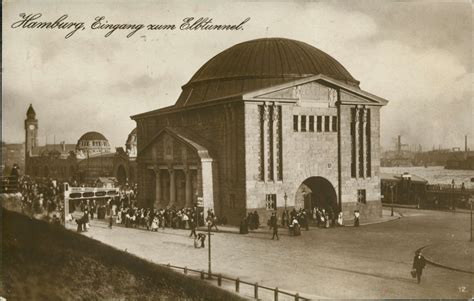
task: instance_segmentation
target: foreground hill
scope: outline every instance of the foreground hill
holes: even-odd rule
[[[202,299],[241,300],[238,296],[208,284],[198,279],[192,279],[101,243],[57,226],[29,218],[21,214],[3,209],[2,224],[2,284],[0,288],[0,296],[13,300],[60,300],[81,299],[86,300],[109,299],[142,299],[157,300]]]

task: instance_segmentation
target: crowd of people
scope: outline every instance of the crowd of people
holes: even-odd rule
[[[203,245],[202,236],[198,237],[197,228],[204,226],[218,230],[218,223],[227,223],[225,218],[218,219],[212,210],[208,210],[206,220],[202,208],[197,207],[187,208],[178,208],[174,207],[163,209],[156,209],[139,207],[137,200],[137,186],[125,184],[121,187],[117,196],[98,200],[93,199],[70,203],[70,213],[81,211],[82,217],[74,219],[72,213],[64,217],[64,199],[58,182],[50,179],[41,181],[34,180],[27,177],[19,177],[19,187],[22,197],[22,209],[27,213],[36,214],[43,213],[51,220],[56,223],[60,223],[65,218],[67,222],[74,220],[77,224],[77,231],[87,231],[90,220],[96,218],[107,219],[110,228],[117,224],[129,228],[139,228],[157,232],[161,229],[185,229],[190,230],[189,236],[200,240],[196,245]],[[272,239],[279,239],[278,228],[287,228],[291,236],[301,236],[301,228],[308,230],[310,223],[320,228],[329,228],[344,225],[343,213],[334,211],[330,208],[320,208],[316,207],[312,210],[300,209],[284,210],[279,219],[275,211],[266,224],[273,230]],[[246,234],[261,227],[261,221],[258,212],[254,211],[243,217],[240,224],[240,234]],[[359,226],[359,211],[354,211],[354,226]],[[70,186],[85,186],[74,181]]]
[[[29,177],[25,176],[23,177],[19,177],[18,182],[18,190],[21,195],[21,210],[22,212],[31,216],[36,215],[41,215],[43,219],[50,220],[55,223],[61,223],[62,218],[61,214],[63,207],[63,198],[60,192],[60,188],[58,182],[50,179],[40,180],[35,180]]]

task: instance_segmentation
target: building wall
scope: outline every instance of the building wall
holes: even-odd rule
[[[362,220],[368,216],[375,217],[380,217],[382,213],[381,205],[380,184],[380,179],[379,175],[380,169],[380,107],[368,105],[365,107],[370,109],[370,120],[371,128],[370,132],[371,138],[371,176],[367,176],[354,178],[351,175],[351,115],[351,109],[356,107],[356,105],[343,105],[340,110],[341,132],[341,166],[342,192],[341,196],[343,213],[346,218],[353,217],[353,210],[360,210]],[[357,201],[357,189],[366,189],[366,204]],[[361,100],[354,96],[351,96],[356,100]],[[347,97],[341,95],[342,98]]]
[[[338,133],[332,130],[332,116],[339,116],[335,100],[335,90],[316,83],[310,83],[265,95],[260,102],[246,102],[245,107],[245,135],[247,211],[258,211],[265,221],[273,211],[266,209],[266,194],[276,194],[277,208],[280,214],[286,204],[287,208],[304,208],[303,198],[297,191],[303,181],[311,177],[323,177],[331,183],[339,198],[338,147]],[[379,107],[366,105],[371,109],[370,121],[371,151],[371,176],[363,178],[351,178],[351,106],[342,105],[338,125],[341,137],[341,195],[342,209],[346,218],[353,216],[353,210],[360,209],[362,218],[381,216],[379,168],[380,152],[379,142],[380,138]],[[262,151],[268,156],[267,150],[261,148],[261,123],[259,107],[265,103],[269,106],[281,106],[282,118],[283,180],[262,180],[259,167],[262,161]],[[331,116],[330,120],[331,124],[329,132],[324,131],[324,124],[321,132],[317,132],[317,116]],[[357,189],[366,189],[366,203],[357,203]],[[301,131],[301,115],[306,116],[306,132]],[[309,116],[314,116],[314,132],[309,131]],[[293,123],[295,115],[299,116],[298,121],[299,130],[295,132]],[[351,99],[368,105],[367,100],[359,99]],[[348,96],[341,96],[347,100]],[[289,104],[290,99],[295,101]],[[285,193],[288,198],[285,202]]]
[[[140,151],[164,127],[181,129],[188,132],[188,138],[206,147],[213,159],[214,202],[217,215],[226,217],[230,223],[237,224],[247,212],[258,211],[264,222],[273,210],[266,210],[266,194],[276,194],[277,209],[281,212],[285,207],[285,193],[287,208],[302,208],[304,204],[297,192],[301,184],[310,177],[322,177],[330,182],[338,198],[340,194],[341,204],[346,218],[352,217],[353,210],[360,209],[362,218],[381,216],[379,168],[380,152],[379,142],[380,138],[379,106],[374,106],[370,101],[352,95],[344,95],[333,88],[313,82],[268,94],[250,101],[232,102],[222,102],[217,105],[154,115],[137,119],[139,176],[139,190],[142,195],[147,191],[153,191],[154,182],[145,178],[146,164]],[[357,104],[371,109],[370,119],[371,175],[358,178],[351,178],[351,109]],[[267,127],[269,122],[262,119],[263,106],[272,107],[280,113],[277,118],[281,118],[276,128],[272,128],[272,136],[268,135],[270,128],[262,133],[262,126]],[[331,116],[329,131],[317,132],[317,116]],[[366,202],[358,202],[358,192],[361,188],[366,190]],[[339,113],[336,104],[338,99],[352,101],[353,105],[341,105]],[[340,134],[341,174],[338,173],[338,136]],[[306,116],[306,132],[301,131],[301,116]],[[314,132],[309,131],[309,116],[314,116]],[[332,131],[333,117],[337,117],[337,131]],[[273,159],[269,161],[270,141],[273,145]],[[294,130],[294,116],[298,116],[298,131]],[[158,158],[151,163],[161,164],[165,162]],[[281,161],[276,155],[280,149]],[[339,177],[341,181],[341,194],[339,190]],[[279,174],[279,165],[282,169],[281,178]],[[267,177],[272,172],[273,177]],[[281,142],[277,141],[281,135]],[[198,180],[198,187],[202,183]]]
[[[272,181],[259,179],[259,166],[262,154],[261,146],[261,122],[259,118],[259,107],[264,103],[246,103],[246,161],[247,195],[248,211],[257,211],[264,220],[268,219],[272,211],[266,209],[266,194],[276,194],[277,209],[280,213],[285,207],[285,193],[287,197],[286,203],[287,209],[296,208],[305,208],[301,196],[296,193],[302,182],[311,177],[322,177],[328,180],[337,192],[338,179],[337,174],[337,132],[325,132],[323,127],[321,132],[317,132],[317,116],[337,116],[337,110],[333,102],[329,107],[329,88],[310,83],[297,88],[292,88],[288,91],[272,95],[267,95],[265,100],[268,106],[274,105],[281,106],[282,164],[282,180],[277,178]],[[309,116],[314,116],[314,131],[309,132]],[[306,116],[306,131],[301,131],[301,116]],[[294,116],[298,116],[298,131],[294,131]],[[295,99],[294,103],[281,102],[282,97],[289,99]],[[266,157],[271,157],[267,152]]]
[[[30,176],[37,178],[48,178],[55,179],[61,181],[68,181],[75,177],[76,173],[78,169],[76,160],[73,158],[61,159],[63,158],[56,158],[48,156],[36,156],[32,157],[27,157],[27,164],[28,168],[27,173]]]
[[[146,186],[155,185],[144,176],[148,162],[143,161],[144,155],[141,151],[152,139],[156,138],[156,134],[165,127],[177,128],[190,133],[188,138],[194,140],[207,148],[213,160],[212,165],[213,169],[214,209],[218,216],[225,217],[229,222],[237,223],[245,212],[245,192],[244,187],[245,183],[244,124],[244,119],[243,103],[223,103],[214,106],[147,117],[137,120],[138,144],[138,176],[139,191],[152,191]],[[153,164],[165,164],[166,162],[160,158],[156,158]],[[143,193],[139,198],[145,199],[147,195]],[[199,169],[199,174],[203,171]],[[202,197],[202,191],[199,192]]]

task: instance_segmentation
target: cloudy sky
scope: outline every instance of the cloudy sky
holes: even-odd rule
[[[40,129],[40,144],[64,140],[73,144],[86,131],[99,131],[107,137],[113,146],[123,146],[126,138],[135,125],[128,116],[174,104],[183,86],[198,68],[217,53],[239,42],[262,37],[284,37],[304,41],[328,53],[342,63],[361,84],[361,88],[389,100],[390,104],[382,109],[382,147],[392,148],[395,136],[401,134],[406,143],[421,144],[422,148],[464,146],[464,134],[470,135],[470,148],[474,150],[473,119],[474,114],[472,84],[472,9],[470,1],[449,2],[361,1],[287,1],[273,2],[149,1],[61,1],[6,1],[3,5],[3,67],[2,138],[8,142],[22,142],[24,138],[23,122],[28,105],[32,103],[36,111]],[[129,30],[117,31],[105,38],[107,30],[91,29],[91,25],[99,15],[112,24],[181,24],[185,17],[211,17],[215,24],[237,24],[250,16],[250,21],[244,25],[244,30],[235,32],[199,31],[149,31],[142,29],[128,39]],[[41,13],[40,21],[54,21],[64,14],[69,15],[66,21],[84,22],[85,29],[77,31],[69,39],[64,38],[72,30],[58,30],[11,28],[12,24],[20,19],[20,13],[30,14]]]

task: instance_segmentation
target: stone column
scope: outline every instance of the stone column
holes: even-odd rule
[[[224,109],[225,113],[224,132],[224,149],[225,159],[222,161],[224,162],[225,174],[227,178],[227,180],[229,183],[231,179],[231,175],[230,173],[231,167],[230,163],[231,157],[230,151],[229,134],[230,133],[229,129],[231,120],[230,121],[229,106],[225,104]]]
[[[279,171],[280,165],[279,167],[280,150],[279,139],[280,141],[279,133],[279,129],[281,125],[279,123],[279,107],[275,105],[273,107],[273,115],[272,119],[273,123],[273,141],[270,143],[273,143],[273,180],[275,181],[279,180]]]
[[[157,208],[161,206],[161,186],[160,171],[157,165],[154,167],[155,177],[155,199],[154,208]]]
[[[175,177],[175,173],[173,168],[171,168],[169,169],[170,183],[170,201],[168,205],[168,207],[172,207],[175,203],[176,199],[176,192]]]
[[[214,210],[214,198],[213,175],[213,167],[212,169],[213,160],[209,158],[201,159],[201,170],[202,176],[201,174],[202,184],[202,193],[204,209],[205,219],[207,216],[207,211],[210,209]]]
[[[185,203],[185,207],[190,208],[192,207],[192,181],[191,176],[192,170],[188,169],[185,170],[186,179],[185,194],[185,198],[186,202]]]

